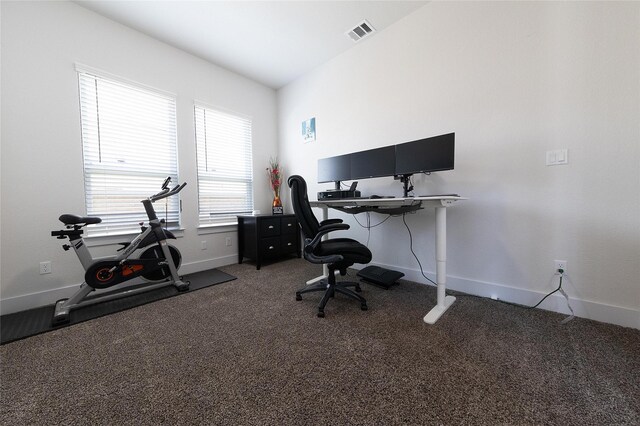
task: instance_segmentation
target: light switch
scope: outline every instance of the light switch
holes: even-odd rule
[[[559,150],[546,151],[546,165],[548,166],[555,165],[568,164],[568,149],[561,149]]]
[[[566,149],[556,150],[556,164],[567,164],[568,162],[568,150]]]

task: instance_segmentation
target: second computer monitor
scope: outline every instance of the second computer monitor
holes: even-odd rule
[[[388,146],[380,148],[357,152],[351,154],[351,180],[389,176],[395,175],[395,146]]]

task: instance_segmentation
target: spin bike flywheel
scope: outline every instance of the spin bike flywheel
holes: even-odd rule
[[[161,268],[144,274],[143,273],[142,278],[150,282],[161,282],[166,280],[172,276],[168,265]],[[152,259],[165,258],[161,248],[157,245],[148,248],[140,254],[139,259]],[[182,260],[181,253],[175,247],[168,245],[174,265],[178,270]]]

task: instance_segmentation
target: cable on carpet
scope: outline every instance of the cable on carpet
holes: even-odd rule
[[[456,297],[473,297],[477,298],[494,300],[507,305],[514,306],[528,310],[537,308],[545,300],[550,296],[557,292],[559,292],[565,297],[567,304],[569,311],[570,309],[571,314],[560,323],[564,324],[572,320],[576,316],[569,302],[569,298],[567,294],[562,287],[564,274],[564,269],[558,269],[559,279],[559,283],[558,287],[554,290],[545,295],[539,302],[534,305],[525,305],[521,304],[498,299],[488,298],[490,297],[468,294],[464,294],[456,295]]]

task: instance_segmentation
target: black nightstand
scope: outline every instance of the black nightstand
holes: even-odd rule
[[[285,214],[283,215],[248,215],[238,216],[238,262],[242,263],[244,257],[255,260],[257,269],[259,270],[263,259],[277,259],[285,256],[296,255],[301,258],[300,245],[300,229],[294,214]]]

